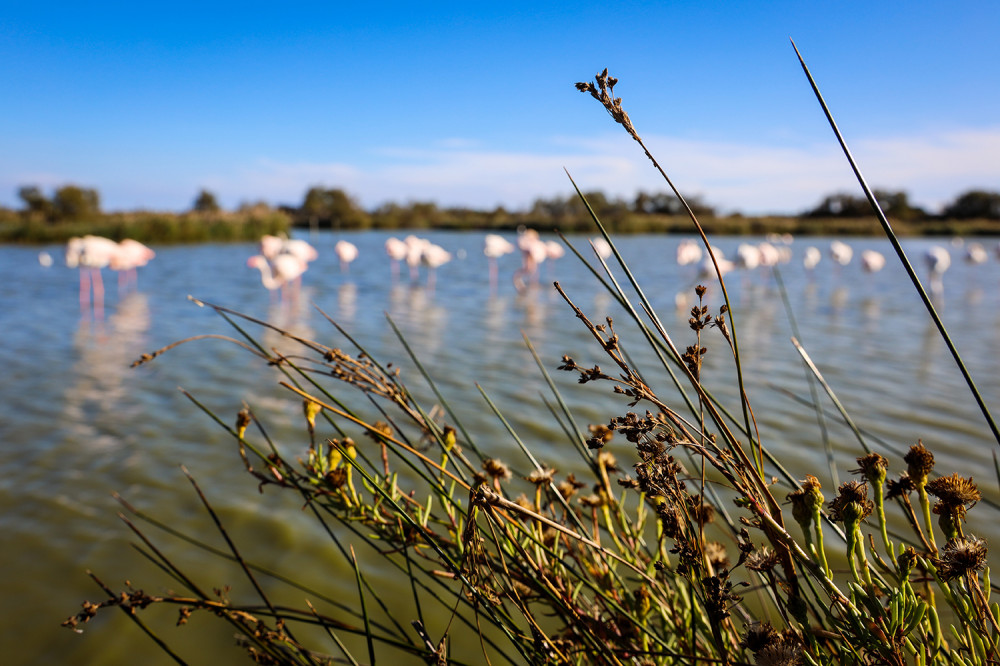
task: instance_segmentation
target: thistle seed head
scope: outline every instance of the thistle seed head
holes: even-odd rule
[[[935,560],[941,580],[948,581],[961,577],[968,573],[978,572],[985,567],[988,549],[985,541],[979,537],[971,536],[967,538],[957,538],[950,540],[944,548],[941,557]]]
[[[904,457],[904,462],[908,463],[907,473],[917,487],[925,485],[928,474],[932,471],[934,464],[934,457],[932,453],[924,447],[920,439],[917,444],[912,446],[908,452]]]

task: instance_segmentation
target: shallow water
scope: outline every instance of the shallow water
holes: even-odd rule
[[[608,367],[591,337],[549,285],[555,278],[595,323],[611,313],[628,351],[668,402],[677,400],[668,380],[620,310],[572,255],[541,268],[542,285],[518,294],[509,278],[519,260],[502,258],[499,285],[491,291],[480,233],[427,233],[459,257],[439,269],[434,286],[393,279],[382,246],[387,234],[371,232],[311,237],[321,256],[307,273],[298,307],[276,303],[245,263],[253,245],[156,246],[157,258],[139,273],[139,291],[120,297],[111,283],[103,316],[79,307],[77,273],[59,265],[44,269],[37,260],[40,249],[59,257],[61,248],[0,247],[0,364],[6,374],[0,393],[0,527],[6,536],[0,558],[5,609],[0,632],[6,663],[119,664],[170,663],[128,619],[109,612],[79,636],[57,626],[84,600],[105,596],[84,574],[89,569],[117,590],[127,578],[157,594],[171,585],[128,544],[136,541],[117,517],[113,491],[166,523],[222,545],[180,470],[182,463],[196,477],[228,525],[257,559],[302,572],[330,595],[354,594],[353,575],[291,498],[270,490],[262,495],[243,471],[229,436],[176,389],[181,386],[230,423],[244,401],[252,406],[287,452],[302,451],[301,405],[277,385],[278,375],[232,344],[210,339],[184,344],[144,367],[128,367],[139,355],[191,335],[234,332],[220,317],[186,299],[188,294],[276,323],[332,346],[351,347],[311,304],[323,310],[378,359],[398,365],[425,406],[435,402],[385,320],[391,316],[481,447],[523,468],[515,447],[474,386],[478,381],[535,454],[565,472],[579,464],[541,397],[547,391],[521,335],[530,338],[582,427],[628,411],[602,384],[578,385],[572,375],[555,371],[562,355]],[[890,473],[903,469],[897,453],[921,438],[937,457],[939,472],[973,475],[988,498],[997,499],[992,456],[997,446],[955,365],[896,260],[874,276],[861,272],[857,256],[866,247],[890,254],[888,242],[851,238],[856,261],[836,270],[826,256],[811,276],[800,263],[808,244],[827,250],[830,239],[796,239],[792,261],[780,268],[802,342],[870,444],[891,459]],[[788,395],[810,398],[805,371],[790,341],[792,327],[773,279],[759,271],[728,278],[747,385],[762,439],[797,479],[811,472],[832,486],[815,412]],[[1000,262],[964,265],[961,248],[951,248],[953,265],[945,275],[939,310],[988,404],[1000,412]],[[676,294],[692,292],[696,272],[673,262],[677,237],[635,236],[616,240],[678,347],[693,343],[686,312],[675,307]],[[199,663],[238,661],[230,632],[204,617],[173,630],[173,611],[153,610],[164,637],[199,646],[185,655]],[[707,333],[706,382],[725,403],[738,410],[732,358],[715,330]],[[827,420],[841,481],[862,451],[852,432],[832,414]],[[246,586],[227,566],[199,563],[204,584]],[[342,236],[357,244],[362,254],[345,274],[333,259],[333,244]],[[920,239],[903,243],[922,273],[922,252],[935,241]],[[148,528],[172,555],[184,560],[185,548]],[[720,238],[716,243],[730,256],[743,239]],[[1000,537],[996,525],[975,525],[970,531]],[[624,442],[610,445],[624,464],[629,464]],[[288,342],[268,333],[263,344],[284,347]],[[717,289],[709,297],[713,311],[720,303]],[[584,237],[569,240],[584,249]]]

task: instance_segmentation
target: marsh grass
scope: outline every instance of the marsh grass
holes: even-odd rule
[[[230,340],[279,373],[289,400],[302,404],[299,446],[275,442],[250,405],[237,414],[217,415],[189,395],[229,436],[244,468],[268,500],[276,492],[292,494],[316,522],[321,539],[332,545],[357,592],[353,600],[333,599],[324,590],[259,566],[245,555],[194,478],[189,481],[226,547],[183,535],[123,502],[140,551],[174,580],[178,592],[156,596],[130,586],[118,593],[93,575],[107,596],[65,621],[75,631],[104,610],[118,607],[179,662],[164,638],[144,621],[144,608],[173,605],[179,623],[221,621],[237,632],[239,645],[259,664],[394,663],[406,655],[432,663],[769,664],[913,663],[986,664],[1000,660],[1000,607],[993,602],[987,543],[975,536],[977,520],[996,521],[996,507],[961,470],[936,470],[932,451],[918,442],[897,453],[876,451],[861,431],[855,476],[825,492],[813,470],[785,470],[757,434],[751,396],[744,389],[738,333],[723,280],[718,281],[727,305],[711,311],[699,285],[686,331],[667,331],[617,250],[612,266],[570,245],[628,314],[622,322],[584,311],[557,282],[554,289],[593,339],[593,360],[539,358],[531,346],[554,426],[578,458],[575,474],[560,474],[570,463],[537,459],[483,387],[483,404],[503,425],[503,442],[468,430],[434,383],[448,368],[424,368],[391,323],[418,372],[432,386],[437,404],[419,405],[398,370],[383,365],[332,320],[350,351],[311,341],[224,307],[205,303],[234,328]],[[229,559],[256,601],[240,603],[175,562],[146,533],[153,526],[208,556]],[[561,395],[550,367],[620,397],[623,406],[604,423],[580,427]],[[702,357],[710,350],[733,357],[740,404],[731,412],[701,380]],[[646,150],[606,71],[577,88],[592,95],[643,149],[672,188],[672,182]],[[807,371],[838,411],[825,418],[850,418],[801,345],[796,344]],[[652,349],[659,365],[637,368],[625,342],[637,338]],[[266,349],[254,329],[283,334],[290,349]],[[298,606],[278,602],[268,590],[277,585],[306,598]],[[363,562],[374,555],[396,580],[371,576]],[[901,515],[909,533],[890,532],[890,513]],[[611,439],[626,440],[628,457],[609,453]],[[676,398],[661,398],[661,383],[677,388]],[[805,403],[824,415],[818,391]],[[137,365],[153,362],[165,349],[139,358]],[[450,652],[456,635],[475,637]],[[493,457],[498,450],[518,451],[512,460]],[[364,400],[347,400],[344,391],[357,392]]]

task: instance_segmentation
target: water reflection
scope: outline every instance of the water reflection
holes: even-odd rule
[[[130,419],[141,416],[142,404],[133,398],[127,380],[131,371],[131,363],[146,350],[151,321],[148,297],[140,292],[132,292],[120,301],[115,311],[106,321],[82,319],[73,337],[73,349],[76,359],[60,403],[62,410],[62,423],[68,428],[73,439],[90,447],[105,448],[119,444],[118,440],[100,424],[127,423]]]
[[[352,282],[348,282],[340,285],[337,292],[338,312],[340,318],[344,324],[350,324],[354,322],[357,311],[357,286]]]

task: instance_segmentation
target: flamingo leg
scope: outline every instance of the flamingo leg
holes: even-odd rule
[[[90,281],[88,269],[81,267],[80,270],[80,290],[79,295],[81,308],[81,312],[88,307],[90,302]]]
[[[95,314],[99,318],[103,318],[104,298],[104,289],[102,276],[99,268],[95,268],[93,277],[94,301]]]

